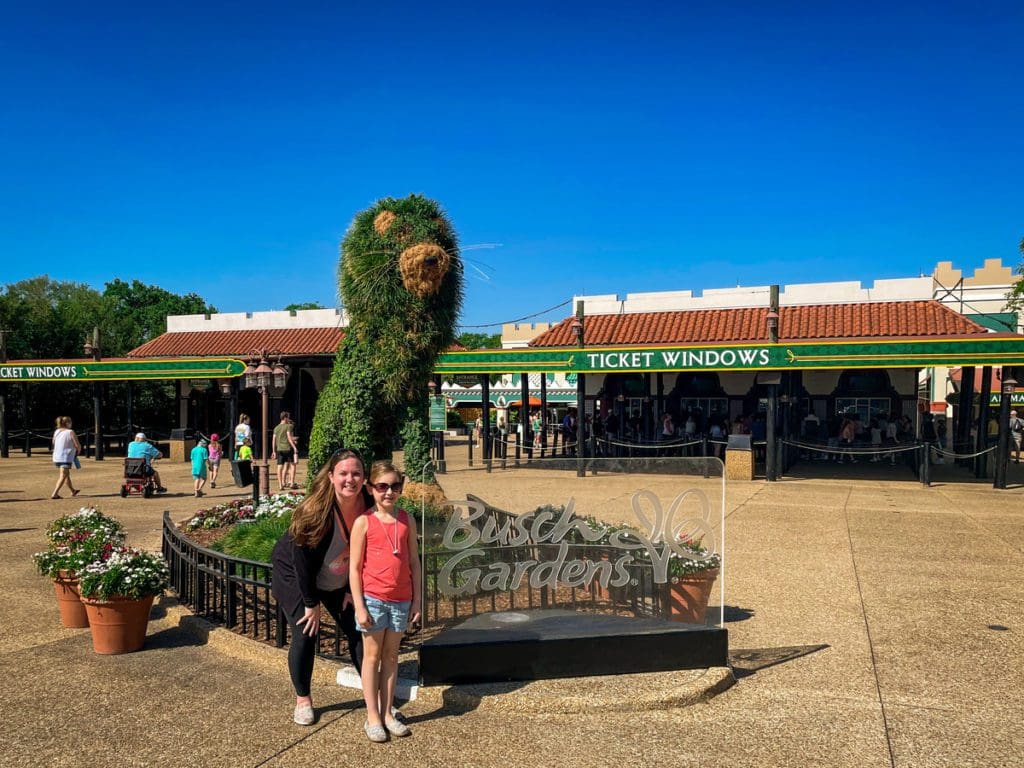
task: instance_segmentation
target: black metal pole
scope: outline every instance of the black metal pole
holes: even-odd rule
[[[778,405],[778,384],[769,384],[766,420],[766,481],[776,481],[776,417]]]
[[[95,382],[93,386],[94,392],[94,421],[95,443],[95,452],[94,457],[96,461],[100,461],[104,460],[104,455],[102,435],[102,417],[101,413],[102,397],[102,386],[100,382]],[[101,354],[99,332],[99,327],[94,327],[93,332],[92,351],[93,359],[97,362],[101,362]]]
[[[585,374],[577,373],[577,408],[576,433],[577,477],[585,477],[586,457],[585,425],[586,413],[585,403],[586,393]],[[578,347],[582,350],[578,358],[582,361],[584,357],[582,351],[585,345],[584,330],[584,301],[577,301],[576,310],[577,336]]]
[[[992,370],[992,366],[984,366],[982,370],[982,379],[979,397],[979,411],[976,429],[976,438],[973,452],[981,454],[975,457],[974,464],[975,477],[979,478],[984,477],[987,473],[988,454],[982,453],[988,446],[988,428],[990,412],[990,402]]]
[[[487,472],[491,472],[492,468],[492,451],[490,417],[490,393],[489,389],[490,385],[488,374],[483,374],[480,378],[481,382],[482,402],[483,442],[482,445],[482,456]]]
[[[8,387],[6,383],[0,383],[0,458],[9,458],[8,432],[7,409],[7,401]],[[6,339],[9,331],[5,329],[0,329],[0,363],[5,363],[8,361]]]
[[[1007,485],[1007,472],[1008,468],[1010,435],[1009,422],[1011,406],[1012,386],[1006,386],[1008,381],[1004,380],[1001,393],[999,417],[998,445],[995,460],[994,482],[993,487],[997,489],[1005,489]],[[1004,377],[1007,370],[1004,366]]]
[[[545,453],[547,442],[547,401],[546,378],[546,373],[540,372],[540,379],[541,419],[541,430],[540,439],[541,451],[540,453],[541,459],[545,458]]]
[[[22,424],[25,436],[25,453],[26,457],[31,457],[31,435],[29,427],[28,406],[28,383],[22,384],[22,400],[21,404],[22,410]]]
[[[970,428],[973,421],[973,410],[975,366],[964,366],[961,370],[961,386],[960,391],[957,428],[954,434],[954,441],[953,452],[958,453],[969,453],[969,450],[962,450],[970,447]],[[963,464],[965,460],[955,460],[959,464]],[[946,445],[941,447],[946,450]]]
[[[527,454],[529,457],[530,431],[529,381],[529,374],[526,372],[522,372],[520,386],[520,416],[519,418],[520,428],[519,432],[522,436],[521,444],[527,448]],[[519,450],[519,443],[517,443],[517,453]]]
[[[133,393],[133,381],[126,381],[126,388],[127,414],[127,422],[125,446],[131,441],[135,431],[134,426]]]

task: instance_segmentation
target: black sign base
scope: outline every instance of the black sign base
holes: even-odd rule
[[[424,642],[419,649],[420,680],[423,685],[465,684],[694,669],[726,665],[728,652],[727,629],[651,619],[584,613],[565,610],[534,610],[530,611],[489,613],[476,616]]]

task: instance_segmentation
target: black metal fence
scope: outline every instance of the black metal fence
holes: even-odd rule
[[[284,614],[271,593],[272,565],[235,557],[199,546],[179,531],[167,511],[163,518],[162,551],[171,571],[171,586],[180,601],[198,616],[252,638],[281,647],[287,644],[289,628]],[[323,617],[319,636],[319,654],[342,661],[348,660],[346,641],[326,612]]]

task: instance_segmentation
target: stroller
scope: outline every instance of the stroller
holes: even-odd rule
[[[156,484],[152,474],[152,470],[144,458],[125,458],[124,463],[124,472],[123,483],[120,490],[120,494],[123,499],[131,494],[139,494],[146,498],[152,497],[156,491]]]

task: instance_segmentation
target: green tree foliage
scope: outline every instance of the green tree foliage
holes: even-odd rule
[[[294,303],[290,304],[283,309],[286,311],[311,310],[323,309],[327,308],[317,302],[302,302],[300,303]]]
[[[153,285],[147,285],[136,279],[129,283],[117,279],[106,284],[103,294],[104,321],[101,326],[102,344],[105,355],[122,355],[165,332],[167,315],[208,314],[218,311],[194,292],[182,296]]]
[[[1024,279],[1019,279],[1006,295],[1007,304],[1005,308],[1009,311],[1020,313],[1024,312]],[[1024,238],[1022,238],[1018,246],[1022,257],[1021,264],[1017,267],[1016,272],[1024,278]]]
[[[489,334],[468,332],[460,334],[457,338],[458,343],[469,350],[478,349],[496,349],[501,347],[501,333]]]
[[[451,345],[462,300],[463,276],[456,237],[438,203],[414,194],[404,199],[385,198],[356,216],[342,243],[339,273],[341,301],[349,316],[349,324],[337,355],[334,370],[319,399],[309,446],[309,473],[312,477],[338,447],[357,449],[368,461],[390,457],[394,442],[401,437],[405,452],[405,469],[415,477],[429,460],[428,401],[427,382],[439,353]],[[430,253],[430,259],[409,258],[424,249]]]
[[[37,360],[82,358],[84,341],[92,336],[93,327],[99,327],[101,349],[104,357],[120,356],[163,332],[168,314],[194,314],[217,311],[196,294],[180,296],[136,280],[129,283],[116,279],[101,293],[85,284],[54,280],[45,275],[5,285],[0,293],[0,327],[7,329],[8,358]],[[12,430],[25,425],[36,429],[51,426],[55,415],[70,415],[79,430],[92,422],[92,384],[35,383],[21,387],[18,393],[8,390],[11,400],[8,413]],[[173,386],[160,382],[135,382],[133,386],[134,423],[166,429],[176,417]],[[127,402],[127,385],[120,383],[104,384],[104,421],[111,432],[126,428]],[[21,408],[22,391],[27,401],[27,414]]]

